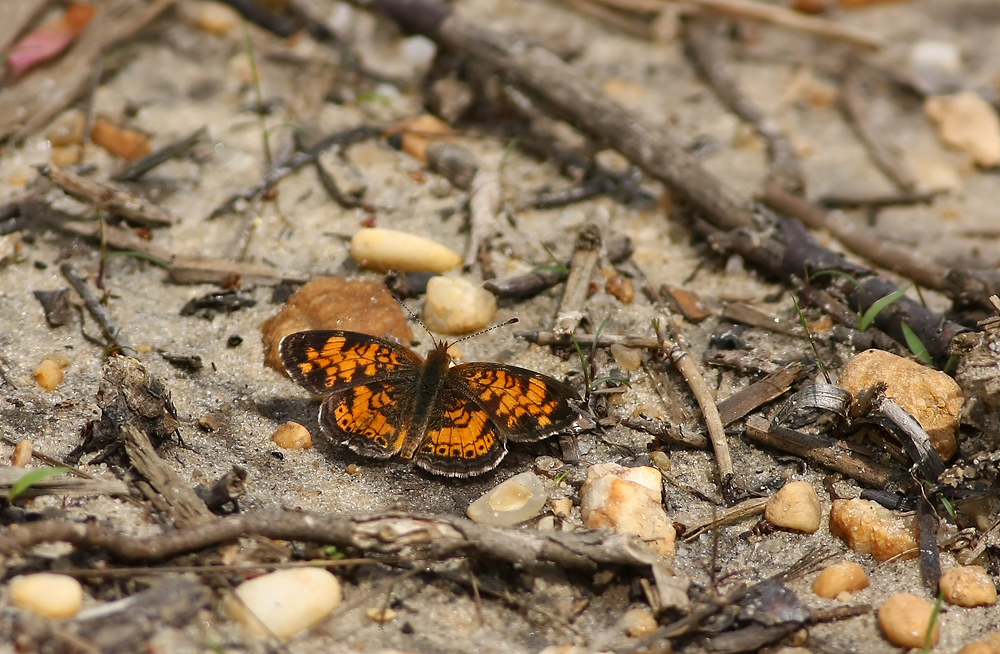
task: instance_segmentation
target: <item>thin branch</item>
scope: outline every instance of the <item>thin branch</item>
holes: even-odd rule
[[[588,293],[591,278],[599,260],[601,243],[601,236],[599,228],[592,224],[585,227],[578,236],[575,249],[569,266],[570,271],[564,287],[563,296],[555,320],[555,331],[569,334],[573,333],[584,316],[582,309]]]
[[[182,156],[208,135],[207,126],[203,126],[188,136],[152,152],[136,161],[126,168],[111,177],[113,181],[132,182],[138,181],[141,177],[166,161]]]
[[[137,351],[129,339],[125,337],[120,328],[107,310],[100,302],[85,280],[76,271],[72,264],[66,262],[60,265],[60,270],[64,276],[74,288],[83,300],[90,314],[99,325],[108,341],[121,351],[128,351],[133,354]]]

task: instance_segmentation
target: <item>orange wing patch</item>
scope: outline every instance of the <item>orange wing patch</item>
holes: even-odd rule
[[[348,344],[348,339],[342,336],[335,336],[328,339],[320,350],[310,347],[305,350],[307,360],[299,364],[299,368],[303,375],[308,375],[316,366],[326,373],[326,388],[332,388],[339,384],[348,385],[354,382],[355,376],[359,375],[365,378],[369,378],[398,369],[403,364],[396,351],[375,342],[363,344]]]
[[[462,406],[442,412],[439,426],[428,429],[425,441],[420,450],[421,453],[432,454],[439,457],[473,459],[485,456],[493,448],[497,439],[486,412],[476,408],[469,403],[462,403]]]
[[[537,427],[544,428],[553,424],[552,415],[561,406],[562,394],[550,392],[550,385],[540,377],[509,374],[505,369],[483,370],[476,372],[466,379],[477,393],[480,400],[495,411],[496,417],[504,421],[509,430],[515,430],[526,417],[530,417]]]
[[[385,383],[377,383],[366,385],[359,385],[329,399],[325,405],[321,421],[332,434],[346,437],[348,445],[357,452],[365,455],[386,458],[398,452],[406,438],[408,421],[401,414],[405,409],[393,397],[399,393],[395,386]]]

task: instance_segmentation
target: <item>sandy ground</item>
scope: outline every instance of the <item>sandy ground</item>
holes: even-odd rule
[[[390,508],[458,515],[486,489],[530,467],[535,457],[559,454],[555,444],[515,445],[497,472],[459,482],[430,476],[398,461],[381,463],[359,458],[320,437],[315,403],[306,393],[262,364],[258,325],[278,310],[267,287],[249,289],[257,306],[209,320],[178,315],[182,305],[213,287],[171,285],[161,269],[131,258],[114,256],[107,262],[108,308],[133,341],[153,347],[141,362],[168,385],[179,414],[185,446],[169,446],[164,454],[192,484],[214,479],[238,463],[250,472],[246,509],[276,505],[319,512],[375,512]],[[202,159],[162,165],[144,183],[181,222],[154,235],[154,242],[175,252],[234,257],[247,221],[255,225],[246,260],[312,276],[328,274],[376,275],[355,270],[344,238],[360,229],[365,212],[340,209],[327,198],[310,168],[282,181],[277,199],[239,215],[205,219],[227,195],[258,182],[263,164],[258,120],[246,107],[254,98],[236,70],[246,51],[241,28],[214,37],[185,20],[192,7],[165,15],[129,47],[129,61],[96,95],[96,112],[120,121],[127,104],[138,111],[127,121],[163,145],[207,124],[211,137]],[[384,574],[359,570],[344,579],[348,609],[289,647],[296,652],[371,651],[386,647],[425,652],[537,652],[547,645],[600,643],[626,609],[643,602],[626,577],[603,583],[577,577],[535,578],[483,568],[481,584],[510,588],[522,606],[486,600],[481,621],[465,587],[431,573],[392,585]],[[615,83],[622,101],[651,120],[669,125],[683,141],[711,143],[701,162],[745,196],[757,191],[767,166],[763,149],[698,80],[676,42],[642,43],[549,2],[467,0],[458,9],[493,25],[580,44],[574,66],[598,84]],[[94,415],[103,351],[82,337],[79,323],[50,329],[32,292],[67,286],[57,267],[64,260],[93,275],[100,257],[95,247],[43,230],[21,250],[23,260],[0,271],[0,354],[11,381],[0,398],[0,427],[11,439],[30,438],[39,450],[59,457],[77,445],[80,428]],[[891,190],[835,108],[790,93],[793,83],[832,88],[842,47],[755,24],[752,35],[726,52],[746,90],[787,130],[802,155],[811,194]],[[959,189],[924,206],[884,210],[873,225],[881,235],[945,262],[975,260],[992,267],[1000,257],[997,239],[967,235],[995,229],[996,174],[976,171],[963,155],[942,148],[914,98],[882,95],[876,114],[921,175],[952,174]],[[708,252],[658,207],[623,207],[603,198],[562,209],[520,212],[495,246],[494,262],[501,277],[548,262],[543,243],[560,259],[568,259],[576,231],[594,221],[609,234],[628,234],[636,244],[634,261],[654,283],[683,284]],[[956,43],[965,56],[961,75],[973,89],[992,85],[1000,58],[1000,15],[990,3],[925,1],[892,4],[835,16],[838,20],[881,34],[889,44],[879,60],[903,66],[914,41],[932,39]],[[288,124],[304,124],[316,134],[413,115],[421,107],[417,94],[379,89],[380,100],[353,105],[318,102],[304,60],[322,55],[322,47],[307,40],[291,47],[251,27],[266,97],[282,101],[266,120],[276,151],[289,136]],[[424,234],[462,252],[466,238],[460,213],[443,220],[439,210],[460,208],[464,195],[429,193],[448,185],[428,171],[416,182],[422,164],[380,142],[352,147],[349,158],[363,175],[379,226]],[[753,521],[720,530],[719,567],[752,580],[776,572],[819,543],[843,549],[823,525],[814,535],[747,536]],[[611,415],[628,416],[643,406],[701,429],[692,400],[675,373],[655,364],[634,374],[630,390],[610,404]],[[790,316],[788,294],[736,266],[710,257],[687,287],[709,298],[743,299],[777,315]],[[394,29],[354,10],[317,3],[317,15],[348,26],[362,56],[375,68],[398,74],[408,69]],[[508,328],[461,343],[464,360],[505,361],[564,378],[580,364],[518,340]],[[257,647],[238,629],[208,612],[185,630],[166,630],[156,639],[163,651],[196,652],[216,643],[237,650]],[[17,197],[51,153],[44,133],[0,156],[0,202]],[[608,318],[605,332],[647,335],[655,311],[641,295],[628,307],[600,290],[585,305],[594,324]],[[923,594],[917,561],[879,565],[845,551],[869,571],[873,583],[853,600],[877,605],[896,592]],[[892,652],[871,615],[812,629],[809,634],[845,651]],[[583,437],[583,463],[632,460],[645,453],[649,437],[620,427]],[[941,652],[952,652],[997,624],[1000,608],[949,609],[942,619]],[[554,167],[514,151],[503,170],[508,199],[523,198],[542,185],[565,186]],[[158,529],[132,506],[110,499],[80,499],[61,505],[69,516],[95,515],[137,536]],[[503,304],[495,320],[519,317],[518,330],[550,327],[559,299],[559,287],[528,301]],[[711,496],[718,496],[709,454],[677,449],[671,456],[675,480]],[[792,469],[736,437],[732,440],[739,476],[750,486]],[[678,546],[675,567],[705,585],[711,563],[711,535]],[[287,419],[303,423],[314,433],[316,448],[277,456],[268,436]],[[666,484],[665,506],[673,519],[680,521],[710,515],[712,506],[681,487]],[[806,341],[749,330],[749,341],[783,360],[812,360]],[[31,373],[45,355],[67,354],[66,382],[51,393],[37,387]],[[499,164],[508,143],[474,134],[461,140],[485,162]],[[752,379],[706,366],[709,381],[724,398]],[[200,355],[207,366],[197,374],[177,370],[156,352]],[[590,600],[569,631],[524,605],[564,616],[577,599]],[[684,332],[697,356],[721,322],[713,318]],[[381,627],[367,618],[364,609],[382,605],[390,595],[398,618]],[[790,584],[810,606],[831,606],[809,592],[811,577]],[[104,174],[116,162],[93,146],[85,158]],[[212,434],[198,430],[197,421],[209,413],[221,416],[222,428]],[[852,353],[827,345],[822,352],[835,369]],[[801,477],[814,483],[828,511],[821,471],[810,469]],[[425,352],[432,340],[415,326],[418,351]],[[549,481],[553,495],[571,494],[574,487]],[[460,582],[468,572],[456,563],[449,573]],[[84,467],[93,474],[114,478],[104,466]],[[925,293],[934,309],[948,306],[941,298]],[[232,334],[244,338],[238,347],[226,346]],[[88,316],[84,330],[99,333]],[[407,304],[419,314],[420,299]]]

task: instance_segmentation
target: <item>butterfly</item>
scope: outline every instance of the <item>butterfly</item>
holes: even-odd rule
[[[279,344],[280,359],[292,379],[309,392],[323,398],[318,419],[325,433],[362,455],[384,460],[397,455],[430,472],[451,477],[471,477],[496,468],[507,453],[506,442],[537,441],[571,427],[579,415],[569,402],[579,397],[570,386],[551,377],[527,369],[498,363],[476,362],[452,366],[447,342],[438,342],[425,359],[394,341],[362,333],[334,330],[316,330],[288,334]]]

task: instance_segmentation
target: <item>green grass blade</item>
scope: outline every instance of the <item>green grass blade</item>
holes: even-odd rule
[[[929,366],[933,366],[933,361],[926,347],[917,335],[904,320],[901,325],[906,343],[911,352],[916,356],[924,363]]]
[[[863,332],[867,329],[881,311],[897,301],[904,296],[909,287],[909,285],[885,296],[873,303],[868,310],[861,314],[859,321],[859,330]]]
[[[68,472],[70,468],[64,467],[46,467],[32,470],[23,476],[14,483],[7,498],[9,502],[13,502],[15,499],[28,490],[35,484],[41,480],[49,477],[62,475]]]
[[[933,645],[931,641],[934,628],[938,620],[944,601],[943,592],[939,592],[939,594],[934,605],[930,620],[929,620],[924,639],[924,646],[923,648],[924,654],[930,654]]]

